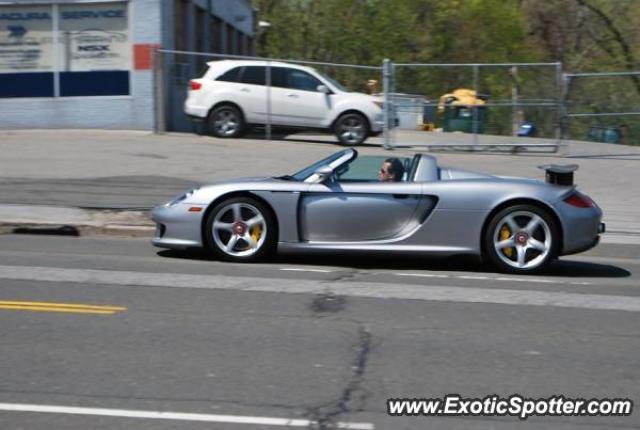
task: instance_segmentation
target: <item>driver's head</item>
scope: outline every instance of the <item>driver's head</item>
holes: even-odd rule
[[[394,157],[395,158],[389,158],[384,161],[381,167],[379,174],[379,180],[385,182],[397,182],[401,181],[404,173],[404,168],[403,164],[399,159]]]

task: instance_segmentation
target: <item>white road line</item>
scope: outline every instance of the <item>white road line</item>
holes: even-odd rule
[[[343,281],[331,283],[333,293],[348,296],[359,297],[467,303],[482,303],[527,306],[535,306],[640,312],[640,296],[629,296],[598,294],[590,294],[519,289],[403,284],[388,282],[370,282]],[[306,279],[289,280],[281,278],[257,278],[242,276],[207,275],[102,270],[0,265],[0,279],[26,280],[31,281],[69,283],[109,288],[113,286],[179,288],[221,289],[226,290],[316,294],[325,292],[327,287],[326,281]]]
[[[540,279],[532,278],[526,278],[506,277],[499,277],[501,278],[496,278],[493,280],[500,281],[516,282],[539,283],[553,284],[560,283],[565,283],[564,281],[556,282],[558,281]]]
[[[279,268],[279,270],[283,271],[304,272],[310,272],[325,273],[329,273],[333,272],[332,270],[320,269],[315,269],[295,268]]]
[[[511,282],[541,283],[548,284],[569,284],[569,282],[563,281],[559,281],[536,278],[501,277],[495,278],[487,276],[463,275],[450,275],[426,273],[391,273],[396,276],[415,277],[438,278],[450,278],[470,280],[483,280],[488,281]],[[582,282],[580,283],[570,283],[574,285],[592,285],[587,282]]]
[[[448,275],[438,274],[418,273],[392,273],[397,276],[412,277],[420,277],[439,278],[447,278],[450,276]]]
[[[0,403],[0,410],[8,411],[82,415],[133,418],[191,421],[241,424],[288,427],[308,427],[318,423],[304,419],[296,419],[250,416],[223,415],[153,411],[78,407],[47,405]],[[374,425],[370,423],[361,423],[339,422],[336,427],[342,429],[365,430],[374,430]]]

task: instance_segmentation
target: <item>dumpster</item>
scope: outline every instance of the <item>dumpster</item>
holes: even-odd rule
[[[451,93],[445,94],[440,97],[440,101],[438,105],[438,111],[443,114],[443,130],[446,132],[457,131],[471,133],[484,133],[486,119],[488,112],[486,104],[487,95],[479,95],[476,91],[468,89],[457,89]]]
[[[468,133],[484,133],[487,116],[487,111],[486,106],[458,106],[446,106],[444,110],[443,129],[446,132],[451,132],[456,131]]]

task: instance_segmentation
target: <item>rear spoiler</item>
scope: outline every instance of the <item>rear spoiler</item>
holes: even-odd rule
[[[576,164],[564,165],[548,164],[538,166],[538,168],[545,170],[545,179],[547,183],[556,185],[565,186],[572,186],[574,178],[574,172],[580,167]]]

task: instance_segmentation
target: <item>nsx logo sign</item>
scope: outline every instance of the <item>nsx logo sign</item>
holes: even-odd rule
[[[109,51],[110,49],[108,45],[86,45],[84,46],[79,46],[78,49],[80,51],[90,52],[94,52]]]

